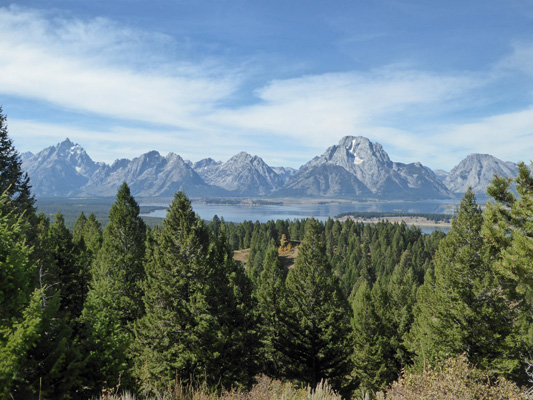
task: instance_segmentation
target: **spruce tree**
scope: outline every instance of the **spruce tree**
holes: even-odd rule
[[[494,264],[495,268],[506,277],[516,281],[519,285],[533,288],[533,176],[524,163],[519,163],[519,176],[513,180],[496,176],[486,191],[495,201],[487,203],[485,214],[485,221],[482,232],[488,243],[492,257],[496,260]],[[511,191],[511,185],[514,181],[518,196]]]
[[[50,226],[49,235],[49,242],[52,260],[52,265],[48,268],[47,284],[56,288],[60,292],[61,298],[61,310],[65,312],[69,312],[71,318],[76,318],[80,316],[85,302],[88,287],[89,273],[86,263],[86,259],[80,256],[82,252],[78,246],[74,243],[72,234],[65,224],[63,216],[59,211],[55,216],[54,223]]]
[[[36,277],[35,284],[42,291],[41,306],[43,311],[42,324],[42,333],[36,344],[28,353],[28,359],[25,363],[23,372],[27,385],[18,389],[22,399],[32,397],[38,388],[43,398],[66,399],[79,395],[81,386],[80,376],[83,369],[83,359],[81,355],[79,345],[74,334],[77,322],[70,314],[61,309],[60,287],[56,279],[54,250],[51,243],[49,219],[41,213],[34,218],[31,236],[33,243],[33,252],[31,260],[35,260]]]
[[[121,315],[120,321],[122,325],[126,326],[142,316],[144,312],[142,302],[142,290],[139,283],[145,278],[144,266],[146,231],[146,226],[140,215],[139,205],[131,195],[128,185],[124,182],[119,189],[115,201],[109,212],[109,222],[104,230],[102,245],[92,266],[93,284],[92,290],[97,288],[93,287],[101,280],[110,280],[112,288],[111,293],[107,292],[99,294],[111,296],[113,305]]]
[[[233,259],[233,253],[226,239],[225,231],[222,231],[218,238],[211,238],[208,259],[208,267],[211,272],[212,279],[206,290],[210,313],[215,319],[216,344],[207,346],[205,357],[209,362],[206,366],[207,374],[216,378],[216,385],[228,388],[235,387],[250,388],[259,370],[258,352],[260,344],[256,311],[257,307],[255,299],[252,295],[253,287],[242,266]]]
[[[130,374],[131,361],[128,352],[132,337],[133,322],[144,314],[141,283],[144,278],[144,267],[146,227],[139,215],[139,206],[131,195],[128,185],[124,183],[118,191],[116,199],[109,212],[109,222],[104,231],[102,245],[92,266],[92,277],[82,317],[84,328],[84,344],[88,353],[87,370],[93,375],[90,379],[94,387],[98,388],[105,383],[109,386],[114,386],[120,381],[123,387],[133,386]],[[88,221],[81,230],[82,234]]]
[[[280,339],[279,331],[280,329],[280,316],[285,293],[285,283],[287,272],[278,257],[278,250],[275,244],[271,244],[267,250],[264,262],[264,268],[260,275],[256,292],[256,296],[258,300],[258,311],[260,316],[261,326],[262,357],[261,358],[262,371],[272,378],[280,379],[283,375],[283,364],[280,355],[276,349],[276,346]]]
[[[514,369],[513,378],[525,381],[529,379],[523,372],[527,369],[520,363],[515,361],[520,358],[529,358],[533,351],[533,332],[531,328],[533,321],[531,310],[531,288],[533,288],[533,176],[524,163],[519,163],[519,175],[513,179],[495,177],[487,190],[489,195],[495,200],[487,203],[482,233],[488,247],[489,260],[493,269],[497,272],[500,283],[507,297],[520,307],[520,314],[515,327],[519,330],[518,335],[510,340],[514,353],[518,352],[522,356],[514,356],[515,364],[506,366],[509,370]],[[512,184],[516,185],[516,193],[511,190]]]
[[[415,359],[420,366],[428,362],[433,364],[451,356],[466,354],[470,362],[481,368],[489,368],[493,371],[503,373],[516,367],[506,341],[513,333],[513,326],[516,310],[512,303],[507,300],[486,257],[486,248],[481,232],[483,216],[472,191],[468,190],[461,202],[456,217],[452,221],[452,227],[446,238],[442,240],[435,256],[435,269],[434,274],[428,271],[424,285],[419,289],[415,311],[415,320],[409,336],[409,349],[415,353]]]
[[[255,323],[248,308],[251,303],[251,288],[241,268],[234,263],[225,240],[211,242],[206,227],[193,211],[190,202],[183,192],[177,192],[169,209],[161,230],[157,230],[153,238],[149,240],[144,299],[146,314],[135,326],[135,373],[144,390],[153,391],[168,389],[177,379],[185,383],[205,382],[212,387],[223,386],[248,385],[253,374],[254,331]]]
[[[349,317],[350,313],[347,301],[343,294],[327,260],[325,245],[317,221],[312,219],[307,222],[305,237],[299,248],[294,268],[290,270],[286,282],[286,302],[284,306],[280,340],[277,347],[284,357],[287,377],[301,383],[310,385],[313,389],[324,378],[337,390],[346,390],[351,369],[350,358],[352,336]]]
[[[90,213],[85,223],[81,232],[87,250],[89,250],[93,258],[96,257],[99,250],[102,245],[103,236],[101,223],[98,221],[93,213]]]
[[[21,216],[15,214],[10,200],[6,194],[2,194],[0,198],[0,366],[0,398],[7,399],[12,397],[19,398],[18,393],[25,385],[26,376],[23,371],[24,367],[29,359],[29,352],[38,341],[42,333],[43,309],[40,299],[44,296],[43,290],[35,289],[33,284],[34,278],[35,266],[30,263],[31,247],[26,243],[25,232],[28,228]]]
[[[391,278],[381,277],[371,287],[366,280],[362,279],[352,301],[353,314],[352,325],[354,332],[354,376],[360,386],[360,392],[374,392],[383,388],[391,383],[399,377],[401,369],[410,364],[411,356],[404,343],[405,337],[411,327],[413,319],[413,307],[415,300],[417,286],[413,271],[409,251],[404,251],[400,262],[394,269]]]
[[[3,113],[2,107],[0,105],[0,194],[6,193],[11,200],[9,206],[14,207],[20,212],[24,212],[31,217],[35,211],[34,206],[35,200],[31,193],[30,181],[27,173],[22,171],[22,163],[19,155],[12,143],[12,140],[8,137],[7,118]]]
[[[73,235],[73,240],[75,243],[79,243],[83,238],[83,229],[87,221],[87,217],[85,216],[84,212],[81,212],[73,227],[72,233]]]

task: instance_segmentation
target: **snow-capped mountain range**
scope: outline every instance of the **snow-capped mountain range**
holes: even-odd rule
[[[502,176],[517,176],[517,164],[502,161],[490,155],[472,154],[449,172],[434,171],[417,162],[408,164],[393,162],[380,144],[363,137],[346,136],[336,145],[332,146],[297,170],[285,167],[270,167],[260,157],[241,152],[224,162],[207,158],[194,163],[182,159],[178,154],[170,153],[165,157],[153,150],[131,160],[125,159],[116,160],[113,164],[95,163],[81,146],[67,139],[55,146],[48,147],[36,154],[26,153],[21,154],[23,168],[30,176],[34,194],[38,197],[95,197],[114,196],[122,182],[127,182],[133,195],[141,197],[170,197],[178,190],[184,190],[190,197],[295,197],[361,199],[441,199],[453,197],[465,192],[470,185],[478,194],[483,194],[494,174]]]

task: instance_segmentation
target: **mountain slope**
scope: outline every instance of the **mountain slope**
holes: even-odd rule
[[[196,172],[179,156],[170,152],[165,158],[156,151],[152,151],[130,160],[116,160],[112,166],[102,166],[82,190],[81,194],[87,196],[97,192],[99,196],[113,196],[123,181],[127,182],[133,195],[150,197],[163,196],[172,196],[177,190],[184,190],[190,195],[222,195],[223,191],[206,184]]]
[[[474,193],[486,195],[486,188],[490,183],[495,175],[506,177],[515,177],[518,173],[518,169],[517,164],[503,161],[491,155],[485,154],[471,154],[454,167],[443,181],[450,191],[454,193],[465,193],[470,185]]]
[[[224,163],[211,170],[209,174],[203,173],[207,183],[218,186],[232,192],[233,194],[241,196],[263,196],[279,188],[283,185],[283,179],[258,156],[252,156],[245,152],[240,152]]]
[[[363,137],[348,136],[341,139],[338,144],[330,147],[321,155],[314,158],[297,171],[291,168],[271,168],[259,157],[243,152],[237,154],[224,163],[207,158],[194,163],[182,159],[179,155],[170,152],[165,158],[156,151],[151,151],[131,160],[123,159],[116,160],[112,165],[94,162],[81,146],[67,139],[55,146],[49,147],[36,154],[24,153],[22,166],[30,176],[34,194],[39,197],[115,196],[119,186],[125,181],[129,184],[133,195],[146,197],[171,196],[178,190],[184,190],[189,196],[204,197],[246,196],[300,197],[362,199],[396,199],[401,200],[440,199],[464,193],[470,185],[477,194],[485,194],[486,188],[495,174],[502,176],[517,176],[517,165],[511,162],[505,162],[487,154],[471,154],[448,174],[442,171],[438,174],[419,163],[406,164],[393,162],[380,144]]]
[[[449,192],[432,171],[419,163],[405,164],[392,162],[387,154],[379,143],[373,143],[365,137],[346,136],[338,144],[327,149],[322,155],[315,158],[303,166],[297,174],[289,180],[286,186],[279,194],[284,196],[301,195],[332,197],[346,197],[350,193],[360,198],[378,198],[382,199],[395,198],[401,199],[438,198],[446,198],[450,196]],[[328,190],[320,194],[316,187],[316,182],[308,178],[316,174],[322,176],[322,181],[339,182],[335,185],[328,186]],[[324,168],[324,166],[333,166],[338,168]],[[326,177],[327,173],[332,176]]]
[[[67,139],[56,146],[49,147],[34,155],[26,158],[23,162],[23,167],[28,173],[32,182],[33,192],[36,196],[42,197],[115,196],[118,189],[123,182],[127,182],[133,195],[150,197],[155,196],[172,196],[177,190],[183,190],[192,196],[223,196],[228,194],[225,190],[205,183],[199,175],[178,155],[170,152],[165,158],[155,151],[148,152],[131,160],[124,159],[116,160],[111,166],[103,163],[94,163],[81,146]]]
[[[100,167],[89,156],[81,146],[72,142],[68,138],[56,146],[49,147],[32,156],[26,156],[23,161],[22,167],[30,176],[32,187],[32,191],[35,195],[43,197],[52,196],[76,196],[81,188],[87,183],[94,173]]]

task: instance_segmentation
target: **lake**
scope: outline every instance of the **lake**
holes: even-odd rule
[[[409,201],[383,201],[340,203],[297,203],[278,205],[251,205],[241,204],[237,205],[217,204],[192,203],[193,210],[204,220],[211,220],[216,215],[228,222],[258,221],[263,223],[272,220],[287,220],[313,218],[323,221],[343,213],[356,211],[363,212],[391,212],[414,213],[427,213],[446,214],[453,213],[460,200],[447,200]],[[142,216],[164,218],[167,210],[157,210]],[[151,203],[140,205],[149,206],[168,206],[168,204],[159,204]],[[425,227],[421,230],[429,233],[437,228]]]

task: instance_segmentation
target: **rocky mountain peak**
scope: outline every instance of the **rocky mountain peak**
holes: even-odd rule
[[[518,169],[515,163],[503,161],[489,154],[470,154],[455,167],[450,172],[444,180],[444,184],[448,187],[449,190],[455,193],[465,193],[470,186],[475,193],[486,195],[486,188],[490,183],[495,175],[506,177],[513,177],[518,175]]]
[[[27,171],[31,178],[34,192],[41,195],[71,195],[81,186],[85,184],[88,180],[99,167],[89,156],[81,146],[72,142],[69,138],[54,146],[49,147],[34,155],[23,160],[23,168]]]
[[[311,178],[320,175],[320,187],[324,187],[327,182],[330,197],[351,195],[384,198],[391,198],[395,196],[399,198],[442,198],[451,195],[446,188],[429,169],[418,163],[409,164],[393,163],[379,143],[373,143],[367,138],[359,136],[346,136],[340,140],[338,144],[327,149],[322,155],[315,158],[303,166],[300,170],[288,183],[288,188],[298,189],[298,194],[307,192],[311,194],[321,192],[318,188],[319,181]],[[343,187],[343,181],[351,188]]]
[[[258,158],[257,157],[256,155],[255,157],[244,151],[242,151],[230,158],[226,163],[240,163],[251,162],[254,158]]]
[[[233,156],[229,160],[222,164],[210,163],[203,163],[208,165],[198,172],[204,178],[207,183],[217,185],[238,195],[254,196],[267,194],[281,187],[284,181],[281,177],[258,156],[253,156],[243,151]]]
[[[368,138],[359,136],[356,137],[352,136],[346,136],[339,142],[338,146],[341,148],[345,148],[349,159],[354,165],[359,165],[368,160],[376,160],[382,163],[390,163],[390,160],[380,143],[373,143]]]
[[[181,165],[182,164],[186,165],[190,167],[190,164],[183,160],[183,158],[179,155],[175,153],[171,152],[169,152],[165,158],[166,159],[168,163],[177,163]]]

